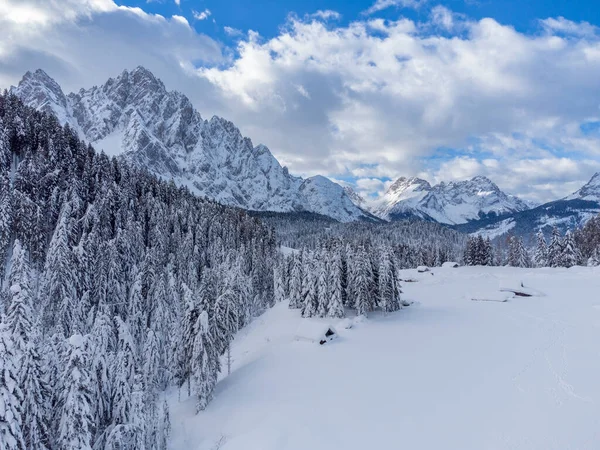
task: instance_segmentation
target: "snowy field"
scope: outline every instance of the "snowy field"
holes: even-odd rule
[[[238,335],[233,345],[234,364],[232,374],[218,382],[214,400],[205,411],[195,416],[193,400],[177,400],[177,394],[172,394],[172,448],[178,450],[270,450],[461,449],[583,450],[600,448],[600,268],[543,269],[485,268],[433,269],[433,275],[412,270],[402,271],[402,278],[417,280],[403,283],[403,297],[415,304],[387,317],[374,313],[367,320],[348,329],[338,326],[339,339],[322,346],[293,339],[302,319],[297,311],[290,311],[285,304],[279,304]],[[474,302],[471,298],[504,299],[498,288],[518,286],[521,282],[546,296],[512,298],[506,302]]]

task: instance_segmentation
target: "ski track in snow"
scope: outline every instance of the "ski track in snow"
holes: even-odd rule
[[[281,303],[238,333],[232,348],[234,361],[232,374],[221,378],[213,401],[206,410],[195,416],[193,399],[178,400],[177,392],[171,394],[173,434],[172,450],[361,450],[369,448],[448,449],[466,450],[495,449],[538,450],[593,449],[600,445],[600,354],[598,346],[600,268],[546,269],[477,268],[433,269],[434,275],[407,270],[400,277],[415,279],[416,283],[403,283],[403,298],[415,301],[413,305],[386,317],[374,312],[367,320],[348,329],[338,326],[339,339],[322,346],[293,340],[301,317]],[[520,283],[543,292],[546,297],[512,298],[506,303],[470,301],[470,291],[495,293],[499,287]],[[340,320],[331,320],[334,328]]]

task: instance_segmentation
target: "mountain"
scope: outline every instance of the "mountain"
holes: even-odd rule
[[[184,94],[174,91],[168,91],[162,82],[145,68],[139,67],[131,71],[124,70],[118,77],[109,79],[105,84],[65,95],[59,85],[42,70],[26,73],[17,87],[10,88],[28,106],[54,113],[62,124],[69,124],[81,137],[109,155],[117,155],[135,166],[143,167],[164,179],[172,179],[178,184],[187,186],[193,192],[224,204],[249,210],[286,212],[305,211],[326,215],[343,222],[373,218],[370,214],[355,205],[340,186],[323,177],[315,177],[304,180],[289,173],[286,167],[282,167],[265,145],[254,146],[249,138],[244,137],[233,123],[217,116],[205,121]]]
[[[594,175],[589,182],[576,192],[560,200],[549,202],[531,209],[459,225],[453,227],[462,232],[493,238],[509,233],[529,238],[541,228],[548,236],[554,226],[564,233],[568,229],[574,229],[582,226],[591,218],[600,213],[600,172]]]
[[[401,177],[390,187],[383,197],[373,209],[375,215],[388,220],[397,220],[410,217],[415,217],[450,225],[460,224],[491,217],[495,217],[528,209],[528,205],[516,197],[504,193],[491,181],[487,177],[479,176],[467,181],[442,183],[432,186],[427,181],[417,178],[409,178]]]

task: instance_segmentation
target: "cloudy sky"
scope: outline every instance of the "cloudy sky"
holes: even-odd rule
[[[206,119],[215,114],[233,121],[255,144],[263,142],[292,173],[305,176],[319,173],[355,186],[362,194],[376,196],[398,176],[420,176],[432,182],[464,179],[485,174],[506,191],[539,202],[567,195],[585,183],[600,167],[600,28],[600,11],[595,0],[363,0],[253,0],[0,0],[0,88],[16,84],[25,71],[43,67],[67,92],[98,84],[140,64],[157,74],[169,88],[185,92]]]

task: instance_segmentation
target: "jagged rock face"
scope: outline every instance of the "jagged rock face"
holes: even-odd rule
[[[356,205],[364,209],[368,208],[367,202],[361,195],[354,191],[351,187],[347,186],[346,185],[343,189],[346,194],[351,201]]]
[[[514,196],[510,196],[501,191],[495,184],[485,177],[476,177],[470,180],[458,182],[441,183],[432,187],[427,181],[417,178],[406,178],[402,177],[391,186],[373,211],[380,217],[390,219],[409,217],[417,217],[447,224],[458,224],[480,219],[484,217],[506,214],[525,210],[529,208],[527,204]]]
[[[233,123],[216,116],[207,121],[194,108],[188,98],[179,92],[167,91],[163,83],[146,69],[139,67],[132,71],[126,71],[102,85],[65,95],[59,85],[42,70],[27,73],[17,87],[12,89],[27,105],[56,114],[61,123],[67,123],[99,150],[124,158],[134,165],[146,168],[159,176],[189,187],[192,191],[225,204],[251,210],[288,212],[304,210],[326,215],[341,221],[351,221],[371,216],[352,203],[340,186],[321,176],[317,183],[292,176],[276,160],[267,147],[260,145],[254,147],[250,139],[244,137]]]

